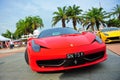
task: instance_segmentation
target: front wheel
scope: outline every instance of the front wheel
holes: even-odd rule
[[[24,57],[27,64],[29,65],[29,61],[27,49],[26,48]]]

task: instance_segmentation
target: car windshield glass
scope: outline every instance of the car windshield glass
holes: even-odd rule
[[[106,28],[101,30],[103,32],[113,31],[118,30],[120,29],[117,28]]]
[[[49,29],[42,31],[38,37],[39,38],[47,37],[54,36],[62,35],[67,34],[81,34],[79,32],[71,28],[52,28],[54,29]]]

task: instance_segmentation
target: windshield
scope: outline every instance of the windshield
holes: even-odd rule
[[[54,36],[62,35],[67,34],[77,34],[75,33],[80,34],[79,32],[71,28],[51,28],[53,29],[49,29],[42,31],[38,37],[39,38],[47,37]]]
[[[101,30],[103,32],[113,31],[118,30],[120,29],[117,28],[106,28]]]

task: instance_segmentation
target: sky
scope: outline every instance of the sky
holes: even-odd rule
[[[43,29],[51,28],[52,24],[51,21],[52,23],[53,12],[57,11],[57,7],[69,6],[73,6],[74,4],[81,7],[79,8],[82,9],[84,12],[87,11],[93,7],[95,7],[99,8],[100,6],[104,8],[105,11],[110,12],[111,12],[114,7],[115,7],[117,3],[118,4],[120,5],[120,0],[0,0],[0,34],[5,33],[7,29],[11,31],[12,32],[14,32],[16,29],[16,23],[21,19],[25,19],[25,17],[30,16],[39,16],[41,17],[43,21],[44,27]],[[60,22],[54,27],[60,27],[62,26],[61,22]],[[67,25],[67,27],[73,26],[72,25],[72,23],[65,24]],[[76,25],[79,27],[80,27],[80,25]]]

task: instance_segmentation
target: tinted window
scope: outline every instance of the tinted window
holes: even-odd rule
[[[47,37],[54,36],[62,35],[67,34],[73,34],[80,33],[75,30],[71,28],[52,28],[54,29],[49,29],[42,31],[38,37],[39,38]]]
[[[103,32],[113,31],[118,30],[120,29],[117,28],[106,28],[101,30]]]

